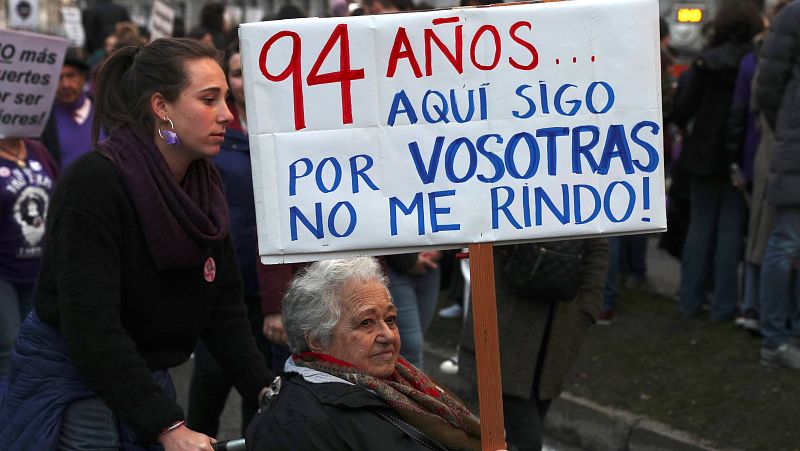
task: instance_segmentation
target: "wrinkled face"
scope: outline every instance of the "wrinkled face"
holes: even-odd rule
[[[227,84],[222,70],[217,62],[209,58],[186,61],[185,69],[189,82],[175,101],[166,103],[168,116],[173,122],[180,141],[179,148],[193,158],[212,157],[219,153],[220,146],[224,140],[225,127],[233,118],[226,104]],[[159,120],[158,125],[163,129],[169,129],[169,124]]]
[[[62,67],[56,94],[56,100],[62,104],[68,104],[76,101],[80,96],[86,82],[86,76],[82,71],[75,67],[68,65]]]
[[[374,377],[385,378],[392,374],[400,351],[400,337],[396,322],[397,314],[386,287],[378,281],[363,282],[351,282],[341,289],[341,296],[343,307],[342,315],[335,329],[333,342],[323,352],[336,358],[350,363]]]
[[[229,58],[228,65],[229,66],[228,73],[228,82],[230,86],[230,90],[236,104],[240,105],[244,105],[245,101],[242,72],[241,57],[241,53],[235,53]]]

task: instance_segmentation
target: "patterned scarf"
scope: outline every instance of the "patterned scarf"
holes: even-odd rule
[[[152,136],[143,130],[132,128],[120,128],[112,131],[108,138],[98,144],[99,151],[112,160],[122,178],[140,219],[151,256],[159,270],[182,268],[202,265],[211,244],[223,239],[229,232],[229,215],[220,177],[215,168],[204,158],[191,163],[182,181],[176,182],[173,175],[155,144]]]
[[[481,450],[479,421],[454,395],[440,387],[428,376],[401,357],[396,361],[394,373],[388,379],[379,379],[369,375],[349,363],[321,353],[305,352],[292,357],[297,365],[314,369],[340,378],[359,386],[369,389],[386,402],[402,419],[449,449],[458,450]]]

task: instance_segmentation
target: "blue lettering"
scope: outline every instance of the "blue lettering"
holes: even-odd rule
[[[634,207],[636,197],[634,188],[629,183],[622,181],[616,181],[611,183],[605,193],[604,200],[604,211],[609,220],[615,223],[625,222],[631,215]],[[628,205],[626,210],[622,217],[618,219],[616,218],[611,210],[611,200],[614,189],[617,185],[621,185],[628,191],[629,197]]]
[[[338,238],[349,236],[354,230],[356,225],[357,219],[356,211],[349,201],[341,201],[334,205],[328,219],[328,228],[332,235]],[[336,215],[339,209],[344,206],[348,210],[350,219],[347,228],[344,233],[339,234],[335,227],[335,221]]]
[[[423,116],[427,122],[434,124],[440,122],[449,123],[447,116],[449,110],[446,97],[438,91],[432,90],[428,90],[423,97],[422,105],[423,111]],[[441,101],[441,107],[434,104],[432,106],[433,111],[438,114],[438,118],[434,119],[429,112],[428,103],[428,97],[433,94]]]
[[[308,176],[311,172],[313,166],[311,162],[308,158],[302,158],[290,164],[289,169],[289,195],[292,196],[296,195],[296,183],[297,179]],[[296,167],[298,163],[305,163],[305,169],[302,174],[298,175]]]
[[[442,231],[451,231],[460,230],[460,224],[439,224],[439,215],[450,214],[450,207],[437,207],[437,199],[441,197],[447,197],[454,196],[456,192],[455,190],[446,190],[442,191],[428,193],[431,225],[431,230],[433,234]]]
[[[535,132],[537,137],[547,137],[548,174],[552,176],[556,175],[557,159],[557,153],[556,138],[560,136],[569,136],[569,129],[566,127],[552,127],[539,129]]]
[[[301,212],[299,208],[295,206],[290,207],[290,228],[291,240],[294,241],[298,240],[297,225],[298,218],[312,234],[318,239],[324,238],[324,233],[322,221],[322,204],[318,201],[315,205],[315,219],[316,225],[312,225],[305,215]]]
[[[648,164],[643,166],[638,159],[633,160],[633,164],[640,170],[644,172],[653,172],[658,167],[659,161],[659,153],[651,144],[641,139],[638,135],[641,130],[646,127],[650,128],[652,135],[657,136],[659,132],[659,125],[651,121],[643,121],[636,124],[631,131],[631,138],[633,142],[644,148],[648,155]]]
[[[537,186],[534,190],[534,199],[536,211],[536,225],[542,225],[542,203],[544,202],[548,208],[555,216],[561,224],[567,224],[570,220],[569,197],[569,190],[567,184],[561,184],[562,195],[563,211],[560,212],[543,188]]]
[[[554,101],[554,105],[557,112],[562,115],[569,116],[574,116],[580,108],[582,103],[579,99],[573,99],[566,101],[567,104],[571,104],[572,108],[569,112],[565,112],[563,108],[562,97],[565,92],[568,88],[575,88],[578,86],[571,84],[564,84],[557,90]]]
[[[597,82],[592,82],[587,89],[586,98],[586,104],[587,108],[591,113],[598,114],[603,114],[609,111],[613,105],[615,100],[615,95],[612,87],[608,83],[601,81]],[[602,86],[605,88],[607,95],[607,103],[601,110],[597,110],[594,105],[594,91],[597,86]]]
[[[494,138],[498,144],[503,144],[503,138],[497,134],[487,134],[479,137],[477,141],[477,151],[488,159],[496,171],[491,178],[488,178],[483,175],[478,175],[477,177],[479,181],[486,183],[494,183],[501,179],[505,172],[505,169],[502,158],[487,150],[485,148],[486,141],[490,138]]]
[[[527,179],[533,177],[537,171],[540,158],[540,152],[538,144],[533,136],[526,132],[521,132],[512,136],[506,147],[504,157],[507,170],[512,177],[519,179]],[[526,141],[530,156],[529,166],[525,174],[520,174],[516,167],[514,159],[514,153],[520,140]]]
[[[626,174],[632,174],[634,171],[629,148],[623,125],[617,124],[609,127],[598,171],[601,175],[606,175],[610,169],[611,158],[619,158],[621,161]]]
[[[598,144],[600,133],[598,127],[593,125],[577,126],[572,129],[572,172],[576,174],[582,174],[582,169],[580,160],[581,154],[586,159],[593,173],[598,171],[598,164],[590,151]],[[581,134],[588,131],[591,135],[590,143],[584,145],[581,144]]]
[[[342,176],[342,171],[341,166],[338,161],[333,156],[322,159],[316,170],[315,179],[319,190],[323,193],[328,193],[334,191],[340,184]],[[323,172],[325,167],[329,162],[332,166],[334,171],[334,177],[332,186],[329,188],[325,186],[323,178]]]
[[[407,206],[400,201],[396,196],[389,199],[390,215],[390,221],[391,235],[395,237],[398,233],[397,228],[397,209],[399,208],[402,213],[407,216],[412,214],[415,210],[417,211],[418,229],[418,234],[421,235],[425,234],[425,227],[423,203],[423,197],[421,191],[415,194],[414,198],[409,206]]]
[[[436,177],[436,172],[438,168],[438,164],[442,149],[445,137],[443,136],[438,136],[435,140],[434,149],[429,161],[427,168],[425,167],[418,144],[415,141],[408,144],[418,175],[423,184],[429,184],[434,182]]]
[[[374,164],[372,157],[365,154],[357,155],[350,158],[351,181],[353,193],[359,193],[359,187],[358,178],[360,177],[371,189],[376,191],[380,189],[376,186],[366,173]],[[358,168],[357,161],[360,157],[366,161],[362,168]]]
[[[523,91],[528,88],[532,88],[532,85],[523,84],[515,90],[516,95],[526,100],[528,104],[528,108],[527,112],[521,114],[520,112],[516,110],[512,111],[512,115],[517,118],[526,119],[530,117],[535,114],[536,108],[534,101],[529,97],[525,95]]]
[[[394,126],[397,114],[405,113],[407,116],[410,124],[416,124],[418,119],[414,109],[404,90],[399,91],[401,92],[396,93],[393,99],[387,122],[390,126]],[[399,109],[402,102],[402,109]]]
[[[573,186],[573,199],[575,223],[578,225],[588,223],[597,217],[601,208],[601,200],[600,195],[596,188],[590,185],[580,184]],[[582,219],[581,196],[580,192],[581,188],[587,191],[591,194],[594,201],[594,206],[591,213],[588,218]]]
[[[514,200],[514,193],[511,187],[505,186],[499,186],[491,189],[492,221],[492,229],[499,229],[499,212],[502,211],[505,215],[507,220],[517,229],[522,229],[522,227],[514,218],[508,208]],[[501,204],[499,203],[498,192],[501,190],[506,193],[506,200]]]
[[[453,116],[456,122],[460,123],[464,123],[470,121],[474,114],[474,90],[467,90],[468,102],[468,107],[466,116],[462,117],[459,112],[457,99],[456,98],[456,90],[451,88],[450,93],[450,97]]]
[[[469,139],[462,137],[456,139],[448,146],[445,157],[445,169],[447,177],[452,183],[461,183],[470,179],[475,173],[477,166],[477,155],[475,147]],[[455,175],[454,170],[454,164],[456,156],[462,144],[465,145],[469,156],[469,165],[465,175],[460,178]]]

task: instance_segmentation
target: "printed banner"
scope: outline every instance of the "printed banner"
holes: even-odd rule
[[[0,29],[0,137],[36,137],[40,136],[48,118],[52,106],[68,41],[62,38],[25,32]]]
[[[376,255],[436,248],[454,248],[477,242],[515,242],[573,237],[659,231],[666,230],[663,166],[658,16],[657,0],[582,0],[344,18],[287,20],[241,25],[240,33],[257,213],[260,255],[265,263],[295,262],[355,255]]]

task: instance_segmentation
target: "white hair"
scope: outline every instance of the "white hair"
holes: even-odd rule
[[[282,314],[284,329],[288,336],[288,345],[293,354],[310,351],[309,341],[318,342],[322,348],[332,344],[334,330],[341,316],[341,288],[349,282],[354,281],[362,282],[377,281],[387,287],[388,281],[378,261],[371,257],[358,257],[347,259],[326,260],[313,263],[302,270],[294,277],[283,300],[282,307]]]

